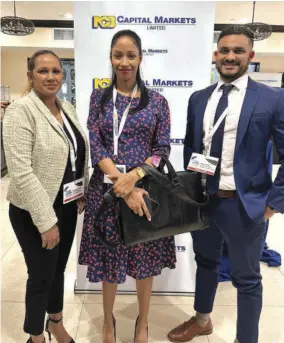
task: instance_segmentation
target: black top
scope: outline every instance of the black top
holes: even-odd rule
[[[70,124],[71,127],[76,138],[77,144],[77,156],[75,166],[76,164],[76,172],[75,179],[79,179],[83,177],[84,177],[85,152],[85,142],[81,134],[72,122],[68,117],[66,114],[65,116]],[[59,191],[55,200],[55,204],[62,205],[63,203],[63,185],[70,182],[74,181],[74,175],[73,177],[72,167],[70,159],[70,150],[69,153],[66,167],[62,182]],[[70,134],[63,122],[63,127],[64,131],[69,139],[71,143],[73,142]]]

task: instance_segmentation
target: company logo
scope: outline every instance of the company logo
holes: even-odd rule
[[[179,145],[183,145],[184,143],[184,139],[178,138],[172,138],[170,141],[171,144]]]
[[[154,49],[150,48],[148,49],[143,49],[143,56],[148,56],[159,55],[166,54],[168,53],[168,49]]]
[[[110,86],[111,82],[111,78],[94,78],[93,81],[93,89],[103,89],[109,86]]]
[[[186,250],[186,246],[175,246],[176,253],[177,252],[185,252]]]
[[[191,158],[191,162],[192,164],[197,166],[198,164],[199,166],[199,162],[197,156],[192,156]]]
[[[146,86],[151,88],[156,87],[163,87],[178,88],[182,87],[183,88],[191,88],[193,85],[193,81],[191,80],[168,80],[158,79],[154,79],[150,81],[145,81],[145,84]]]
[[[153,79],[150,81],[146,80],[145,83],[145,85],[149,88],[161,93],[163,92],[165,88],[191,88],[193,85],[193,81],[191,80],[169,80],[157,79]]]
[[[165,30],[167,26],[172,25],[178,26],[191,25],[196,25],[198,19],[189,17],[166,17],[162,16],[148,17],[126,17],[121,15],[116,17],[114,16],[93,16],[92,25],[94,30],[99,28],[104,29],[113,29],[117,26],[124,25],[145,25],[148,30]]]
[[[150,80],[143,81],[145,82],[145,86],[158,92],[163,92],[164,88],[191,88],[193,85],[193,81],[189,80],[169,80],[157,79],[154,79]],[[93,89],[103,88],[101,89],[103,89],[111,85],[111,79],[109,78],[94,78],[93,81]]]
[[[116,17],[114,16],[93,16],[92,25],[93,23],[93,29],[99,29],[97,28],[106,29],[114,29],[116,26]]]

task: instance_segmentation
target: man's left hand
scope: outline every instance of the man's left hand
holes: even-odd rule
[[[273,217],[274,214],[278,212],[276,211],[269,206],[266,206],[264,217],[265,220],[267,220]]]

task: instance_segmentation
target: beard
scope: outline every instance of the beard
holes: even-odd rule
[[[247,72],[249,64],[249,60],[248,60],[246,65],[243,65],[243,66],[237,62],[233,63],[226,61],[219,64],[216,63],[216,67],[222,79],[223,80],[228,83],[230,83],[234,81],[239,78]],[[222,70],[222,66],[224,65],[233,66],[237,66],[239,67],[237,71],[234,73],[223,73]]]

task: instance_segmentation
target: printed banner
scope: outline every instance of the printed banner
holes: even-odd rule
[[[254,73],[249,73],[249,75],[254,81],[259,82],[271,87],[281,87],[282,79],[282,73],[268,73],[256,72],[252,72]]]
[[[172,144],[171,160],[177,170],[183,170],[182,146],[186,127],[188,99],[193,92],[208,86],[210,82],[215,6],[215,2],[184,2],[180,1],[166,2],[102,2],[74,2],[75,39],[76,97],[77,112],[81,123],[86,129],[89,106],[90,94],[94,88],[104,88],[109,85],[111,76],[110,53],[110,45],[113,35],[118,31],[124,29],[130,29],[134,31],[141,37],[143,49],[143,58],[141,66],[142,77],[148,87],[159,92],[168,100],[171,112],[172,126],[171,130]],[[164,270],[161,276],[155,277],[154,286],[154,292],[171,293],[194,292],[195,286],[195,264],[190,233],[176,237],[177,266],[175,270]],[[90,284],[86,278],[86,268],[78,265],[76,291],[89,291],[101,289],[101,284]],[[129,278],[125,284],[119,286],[119,290],[128,292],[135,291],[135,281]],[[78,224],[78,245],[79,247],[82,227],[82,217]]]

